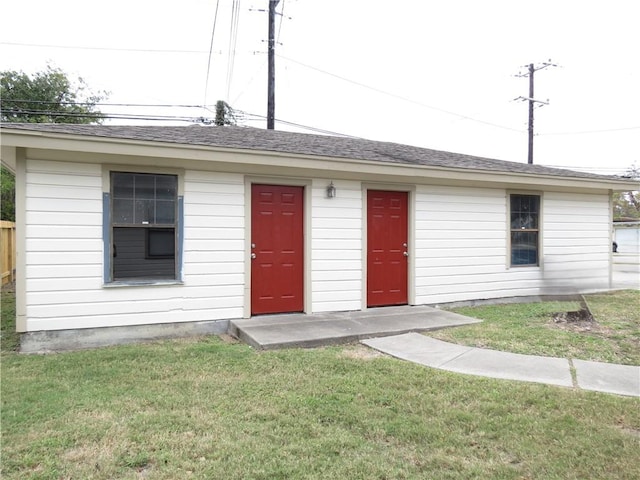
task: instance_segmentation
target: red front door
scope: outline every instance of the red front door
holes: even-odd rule
[[[252,189],[252,230],[251,253],[252,260],[251,279],[251,314],[300,312],[304,310],[303,291],[303,187],[253,184]]]
[[[408,254],[408,225],[407,220],[408,192],[382,191],[369,190],[367,197],[367,303],[369,307],[407,304]]]

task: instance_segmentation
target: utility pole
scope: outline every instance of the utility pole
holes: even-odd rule
[[[267,129],[273,130],[275,121],[275,23],[276,7],[280,0],[269,0],[268,19],[268,91],[267,114]]]
[[[529,78],[529,92],[528,115],[528,164],[533,164],[533,143],[534,131],[533,127],[534,119],[534,77],[535,69],[533,64],[529,64],[528,70]]]
[[[528,101],[528,164],[533,164],[533,150],[534,128],[534,106],[536,102],[542,105],[549,105],[548,99],[547,101],[536,100],[534,97],[534,73],[538,70],[540,70],[550,66],[557,66],[557,65],[550,62],[545,62],[537,66],[532,63],[527,66],[528,73],[516,75],[520,77],[529,77],[529,93],[528,97],[518,97],[514,100]]]

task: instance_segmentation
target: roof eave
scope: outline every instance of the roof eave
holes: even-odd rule
[[[582,177],[572,177],[543,174],[489,170],[485,169],[435,166],[430,165],[397,163],[330,156],[302,154],[253,149],[140,140],[14,129],[3,127],[1,131],[3,146],[100,154],[166,158],[180,158],[185,160],[226,162],[241,164],[294,168],[309,170],[348,173],[365,173],[396,178],[432,178],[465,182],[528,186],[532,188],[545,186],[618,191],[637,190],[638,182],[624,179],[616,180]],[[306,161],[304,167],[299,166],[300,158]],[[221,156],[211,159],[212,151]],[[3,157],[8,154],[9,149],[3,148]],[[180,150],[180,156],[176,155],[176,150]],[[238,156],[245,156],[240,162]],[[371,169],[362,170],[365,165]]]

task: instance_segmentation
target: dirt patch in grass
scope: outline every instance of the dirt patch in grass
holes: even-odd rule
[[[217,336],[225,343],[228,344],[235,344],[239,343],[239,340],[235,337],[231,335],[227,334],[221,334]]]
[[[567,331],[579,333],[585,332],[606,334],[608,330],[598,323],[591,313],[586,307],[578,310],[552,313],[552,319],[549,323],[550,326]]]
[[[384,357],[385,354],[371,348],[365,346],[361,344],[354,344],[345,347],[340,355],[343,357],[361,360],[369,360],[377,358]]]

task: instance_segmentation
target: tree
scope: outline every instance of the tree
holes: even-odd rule
[[[619,220],[625,219],[640,220],[640,192],[636,191],[630,191],[628,192],[619,192],[614,194],[613,199],[613,211],[614,219]],[[635,164],[628,168],[624,176],[626,178],[640,180],[640,168]]]
[[[106,92],[91,93],[82,78],[78,78],[76,82],[72,82],[64,72],[59,69],[48,66],[46,70],[29,76],[23,72],[11,71],[0,71],[0,121],[5,122],[50,123],[100,123],[105,116],[97,109],[97,104],[106,98]],[[0,185],[1,197],[0,212],[2,220],[15,221],[15,179],[13,174],[3,166],[0,172]]]
[[[0,219],[10,221],[15,221],[15,176],[8,170],[3,165],[0,169]]]
[[[2,122],[49,123],[78,123],[83,124],[100,123],[105,116],[97,109],[97,104],[106,98],[106,92],[95,93],[90,91],[83,79],[79,77],[74,83],[61,69],[48,66],[45,71],[38,72],[30,76],[21,71],[15,71],[9,70],[0,72],[0,118]]]
[[[220,100],[216,102],[216,112],[214,124],[217,126],[232,125],[236,125],[237,123],[236,114],[232,107],[225,101]]]

